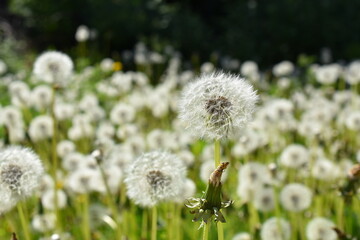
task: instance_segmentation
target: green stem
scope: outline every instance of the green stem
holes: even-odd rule
[[[220,164],[221,154],[220,149],[221,147],[220,140],[215,140],[214,145],[214,152],[215,166],[215,170]]]
[[[224,233],[223,226],[221,222],[218,222],[217,224],[218,236],[218,240],[224,240]]]
[[[83,227],[83,231],[84,239],[87,240],[91,240],[90,226],[89,209],[89,198],[88,194],[84,194],[83,196],[84,200],[83,213],[83,222],[82,220]]]
[[[58,206],[58,198],[57,189],[58,185],[57,172],[58,167],[57,150],[57,120],[55,114],[55,105],[56,91],[56,87],[53,87],[53,90],[50,109],[53,122],[53,133],[51,149],[52,159],[52,166],[51,170],[52,176],[54,180],[54,201],[56,217],[56,224],[57,230],[61,231],[62,230],[61,221],[61,215],[60,210]]]
[[[107,202],[110,207],[112,214],[117,226],[116,227],[116,234],[118,239],[120,239],[122,238],[122,234],[120,222],[120,218],[118,212],[118,211],[115,200],[113,199],[115,199],[111,191],[107,181],[105,172],[103,168],[99,163],[97,160],[97,165],[100,171],[102,179],[104,183],[106,191],[106,196]]]
[[[157,238],[157,209],[156,204],[154,207],[153,205],[152,212],[152,221],[151,236],[151,240],[156,240]]]
[[[143,212],[142,219],[142,224],[141,239],[147,239],[148,225],[148,211],[144,210]]]
[[[203,230],[203,235],[202,240],[208,240],[209,226],[210,223],[204,223]]]
[[[23,207],[21,202],[17,204],[17,208],[19,215],[20,219],[23,233],[24,233],[25,240],[31,240],[31,236],[29,226],[28,224],[29,222],[26,217],[24,213]]]

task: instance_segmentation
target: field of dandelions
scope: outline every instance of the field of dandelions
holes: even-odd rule
[[[8,72],[5,58],[0,61],[0,144],[0,239],[84,240],[157,239],[180,240],[216,239],[241,240],[315,240],[360,239],[360,87],[360,62],[356,61],[343,65],[337,64],[298,66],[288,61],[280,62],[271,68],[260,70],[255,62],[229,59],[221,64],[206,62],[193,67],[176,55],[149,51],[141,44],[134,51],[134,71],[123,71],[121,63],[108,59],[84,68],[77,66],[67,54],[55,51],[44,52],[17,72]]]

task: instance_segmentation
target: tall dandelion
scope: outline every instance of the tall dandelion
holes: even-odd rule
[[[204,74],[194,81],[188,84],[183,91],[180,101],[179,112],[179,116],[186,124],[187,128],[194,136],[208,140],[213,140],[215,143],[214,151],[215,165],[216,170],[220,165],[221,149],[220,140],[238,137],[242,130],[252,117],[258,97],[252,86],[248,82],[236,75],[229,74],[222,72],[216,72],[211,74]],[[224,237],[221,223],[217,221],[218,235],[218,239],[222,240]],[[208,225],[205,220],[203,239],[207,238],[207,232]],[[221,189],[217,193],[221,202]]]
[[[18,201],[30,197],[39,185],[41,177],[44,171],[43,166],[38,156],[29,149],[17,146],[11,146],[0,151],[0,213],[6,212],[16,205]],[[18,210],[24,234],[26,240],[30,240],[30,231],[28,227],[28,223],[24,214],[22,206],[18,203]]]
[[[51,99],[50,110],[52,122],[52,132],[51,130],[52,143],[51,147],[52,159],[51,173],[56,185],[58,184],[58,178],[56,172],[58,168],[57,150],[58,130],[58,124],[55,112],[55,105],[56,93],[59,88],[66,86],[72,76],[74,65],[70,57],[63,53],[56,51],[49,51],[40,55],[36,60],[33,67],[33,73],[38,79],[48,83],[52,85],[52,95]],[[59,210],[58,205],[57,189],[55,187],[55,195],[54,200],[55,210],[57,217],[57,229],[61,231],[61,215]]]
[[[127,196],[137,204],[144,207],[152,207],[152,240],[156,239],[157,212],[156,205],[161,202],[166,201],[173,201],[180,195],[186,180],[186,169],[183,161],[176,156],[167,152],[153,151],[154,152],[145,153],[130,164],[126,176],[125,181],[127,188]]]

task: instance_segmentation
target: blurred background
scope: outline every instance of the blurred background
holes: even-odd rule
[[[0,55],[13,55],[6,51],[30,51],[38,53],[50,49],[54,49],[66,52],[73,56],[84,55],[91,62],[108,57],[124,62],[132,57],[132,51],[135,45],[140,42],[155,52],[181,52],[182,58],[203,61],[213,59],[220,61],[235,59],[240,61],[251,60],[256,61],[261,67],[266,67],[285,59],[296,62],[306,59],[307,61],[324,63],[341,60],[347,62],[360,57],[360,1],[356,0],[281,0],[271,1],[249,0],[97,0],[0,0],[0,28],[1,44]],[[79,43],[74,37],[80,25],[86,26],[90,32],[84,49],[79,51]]]

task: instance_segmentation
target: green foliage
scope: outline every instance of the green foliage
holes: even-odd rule
[[[195,53],[199,53],[203,57],[208,57],[209,52],[220,51],[225,54],[245,60],[250,59],[267,65],[283,59],[295,60],[299,54],[318,55],[323,46],[332,49],[335,59],[352,59],[360,56],[360,19],[358,12],[360,1],[338,0],[330,1],[326,0],[314,1],[310,0],[298,1],[291,0],[263,1],[250,0],[246,1],[233,0],[229,1],[160,1],[134,0],[130,1],[76,0],[64,0],[60,1],[44,0],[10,0],[10,11],[24,18],[24,25],[34,46],[42,50],[50,45],[59,49],[68,49],[74,47],[75,43],[74,35],[77,27],[83,23],[98,31],[96,43],[91,47],[103,56],[108,56],[114,51],[120,51],[131,48],[135,42],[141,40],[150,43],[155,39],[163,45],[172,44],[188,57]]]

